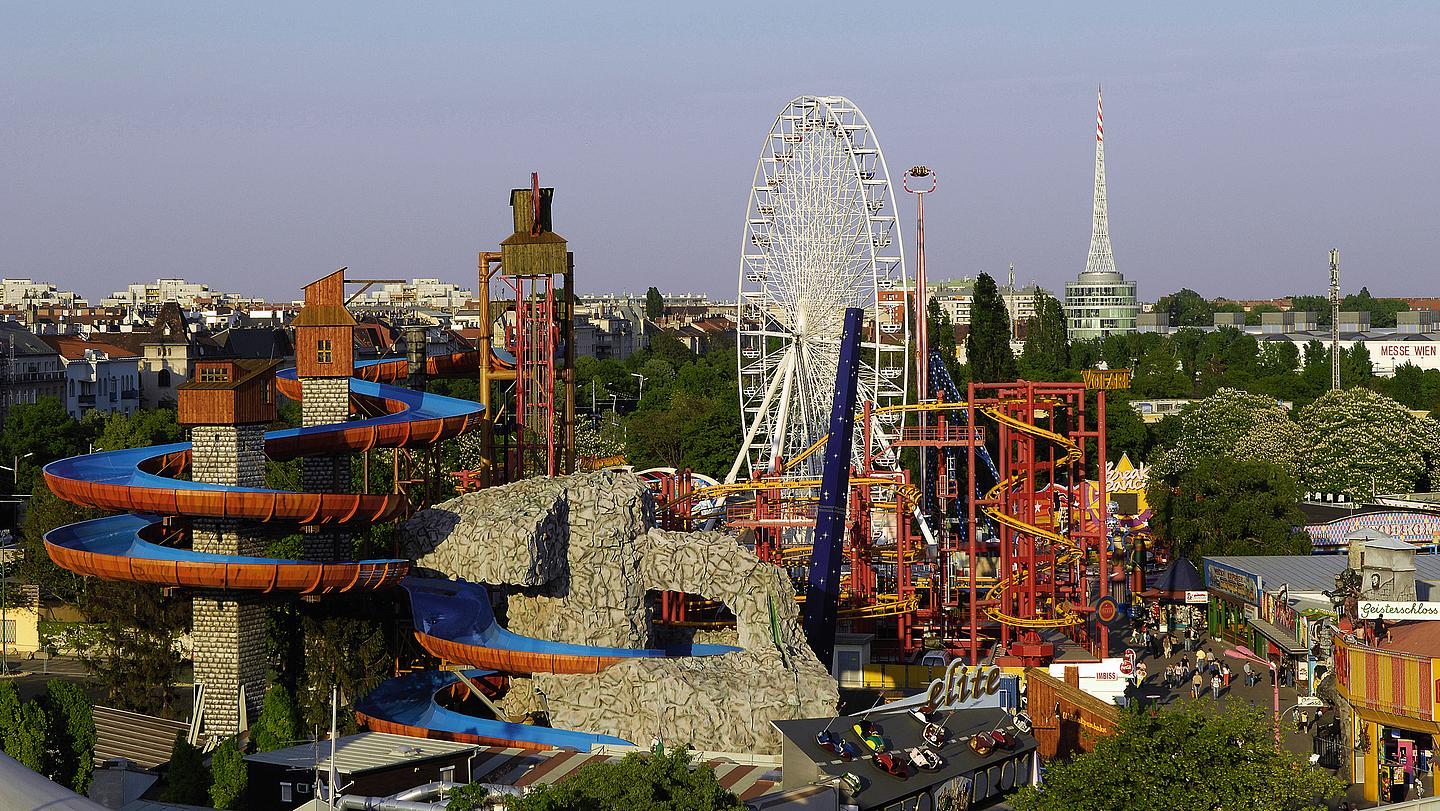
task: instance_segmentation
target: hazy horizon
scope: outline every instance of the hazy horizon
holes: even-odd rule
[[[1001,9],[942,8],[881,16],[873,5],[734,3],[691,10],[680,4],[551,4],[542,11],[454,4],[393,10],[328,2],[291,7],[79,4],[10,7],[1,37],[0,97],[11,112],[0,134],[0,170],[8,182],[0,200],[0,275],[52,282],[95,300],[128,284],[172,276],[274,300],[298,298],[300,285],[342,265],[364,277],[433,277],[473,287],[475,255],[509,233],[508,191],[539,171],[542,184],[556,187],[555,228],[572,243],[580,290],[696,292],[734,298],[748,188],[762,141],[781,106],[802,93],[846,95],[866,113],[884,148],[893,180],[916,162],[936,168],[941,187],[927,202],[928,271],[933,279],[987,273],[1059,290],[1084,267],[1089,234],[1095,85],[1105,86],[1111,232],[1118,267],[1148,301],[1187,286],[1207,297],[1246,299],[1325,291],[1328,248],[1340,247],[1345,292],[1366,286],[1377,296],[1440,295],[1434,257],[1440,253],[1440,171],[1433,156],[1440,7],[1414,2],[1367,9],[1337,4],[1215,4],[1187,9],[1131,4],[1053,4]],[[913,240],[913,201],[897,193],[908,254]]]

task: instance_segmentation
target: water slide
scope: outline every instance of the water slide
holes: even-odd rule
[[[51,491],[75,504],[124,513],[68,525],[45,534],[46,550],[57,564],[76,573],[108,579],[176,587],[309,594],[381,589],[403,583],[411,597],[418,637],[430,651],[461,664],[488,664],[508,673],[595,673],[619,661],[640,657],[714,655],[734,648],[698,645],[672,649],[630,650],[558,643],[516,635],[496,625],[484,587],[463,582],[408,580],[410,561],[394,559],[327,562],[204,553],[168,545],[164,518],[227,519],[307,525],[367,524],[403,518],[410,507],[404,494],[305,493],[201,483],[180,478],[190,467],[190,443],[103,452],[57,460],[42,470]],[[475,428],[483,411],[478,403],[389,385],[409,375],[404,358],[359,362],[350,381],[352,401],[384,414],[323,426],[272,431],[265,434],[266,455],[277,460],[388,448],[424,447]],[[443,708],[435,698],[463,679],[448,672],[410,674],[384,683],[356,709],[376,729],[510,746],[589,748],[598,743],[624,744],[619,738],[473,717]],[[478,351],[429,358],[426,373],[462,374],[479,369]],[[301,390],[293,368],[277,373],[277,387],[297,400]],[[491,361],[500,368],[514,368],[513,356],[495,349]]]

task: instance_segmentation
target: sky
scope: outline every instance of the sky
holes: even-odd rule
[[[178,276],[224,290],[291,300],[303,284],[344,265],[357,277],[434,277],[473,286],[475,255],[510,233],[508,192],[538,170],[543,185],[556,187],[554,229],[569,239],[582,292],[660,289],[735,297],[748,190],[762,144],[778,110],[797,94],[846,95],[861,107],[876,132],[895,180],[913,163],[934,167],[941,186],[927,201],[928,276],[936,279],[1016,268],[1016,280],[1058,289],[1084,267],[1090,232],[1095,86],[1104,84],[1111,230],[1117,265],[1148,301],[1185,285],[1209,297],[1256,298],[1325,290],[1329,247],[1341,249],[1344,288],[1382,295],[1440,295],[1440,159],[1440,3],[900,3],[823,2],[269,3],[0,3],[0,275],[48,281],[96,298],[131,282]],[[900,200],[904,237],[913,240],[913,200]]]

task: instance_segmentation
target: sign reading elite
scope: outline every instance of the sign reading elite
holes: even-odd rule
[[[956,708],[966,701],[999,692],[999,681],[1003,672],[996,666],[966,666],[958,658],[949,664],[942,678],[934,679],[927,688],[925,705],[933,711]]]

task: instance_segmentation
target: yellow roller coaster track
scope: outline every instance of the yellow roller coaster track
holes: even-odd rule
[[[1046,528],[1029,523],[1005,512],[997,506],[984,506],[982,511],[993,520],[1019,532],[1047,541],[1058,547],[1053,564],[1052,574],[1084,557],[1084,551],[1069,538]],[[1058,445],[1066,452],[1064,456],[1056,465],[1078,461],[1081,455],[1080,447],[1067,437],[1012,417],[990,405],[981,409],[986,416],[1017,431]],[[993,606],[985,609],[986,615],[1003,624],[1028,628],[1044,628],[1065,627],[1080,623],[1084,619],[1072,609],[1057,607],[1061,615],[1051,618],[1024,618],[1006,614],[1002,609]],[[999,600],[1005,591],[1024,582],[1027,572],[1017,572],[997,581],[986,594],[987,600]],[[986,495],[986,500],[997,501],[1006,493],[1023,483],[1027,476],[1022,473],[1010,477],[996,484]]]

